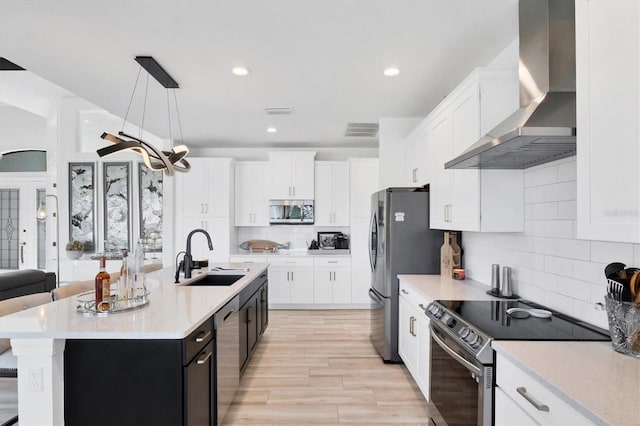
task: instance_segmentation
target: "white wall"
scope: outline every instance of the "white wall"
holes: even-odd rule
[[[575,156],[525,170],[525,232],[512,234],[467,232],[463,233],[464,261],[468,276],[485,283],[490,283],[491,264],[495,263],[513,268],[513,276],[516,293],[526,299],[534,301],[604,328],[608,327],[605,312],[594,310],[593,303],[603,302],[605,291],[604,267],[610,262],[619,261],[631,266],[640,265],[640,245],[634,244],[594,241],[576,239],[576,165]]]
[[[6,105],[0,105],[0,153],[19,150],[30,149],[47,150],[47,122],[46,118],[31,113],[18,108]]]

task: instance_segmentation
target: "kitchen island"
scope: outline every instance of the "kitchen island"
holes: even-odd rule
[[[64,379],[66,375],[64,357],[65,344],[66,340],[134,340],[143,341],[182,340],[195,333],[217,312],[265,273],[268,264],[217,264],[213,265],[230,268],[245,267],[249,270],[241,279],[229,286],[189,286],[198,280],[205,271],[195,271],[190,279],[181,278],[178,284],[174,283],[174,270],[170,268],[147,274],[146,280],[150,303],[141,309],[100,316],[86,316],[76,312],[77,301],[75,297],[64,299],[0,318],[0,337],[10,338],[14,353],[18,358],[18,391],[20,424],[61,424],[65,423]],[[88,389],[100,385],[101,365],[95,365],[95,376],[86,378]],[[96,401],[95,410],[96,416],[109,416],[109,411],[118,407],[107,407]],[[153,354],[140,353],[139,357],[153,357]],[[123,387],[127,384],[126,377],[122,377]]]

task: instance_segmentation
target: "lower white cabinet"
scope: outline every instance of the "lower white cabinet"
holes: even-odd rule
[[[430,342],[429,320],[424,312],[429,302],[424,296],[411,287],[400,282],[399,313],[399,333],[398,352],[406,366],[425,398],[429,401],[430,375]]]
[[[495,412],[495,426],[510,426],[514,425],[527,426],[537,426],[538,424],[517,404],[500,388],[498,386],[495,390],[494,401],[496,409]]]
[[[269,305],[294,304],[314,304],[313,257],[270,256],[269,261],[270,265],[269,270]]]
[[[351,303],[351,278],[350,257],[338,257],[332,255],[328,257],[317,256],[314,260],[314,303],[319,304],[347,304]]]
[[[495,404],[496,420],[495,425],[535,424],[548,425],[590,425],[595,424],[554,393],[543,384],[502,355],[498,353],[496,357],[496,385],[497,383]]]

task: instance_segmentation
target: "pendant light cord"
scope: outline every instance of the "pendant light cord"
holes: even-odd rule
[[[147,73],[146,84],[144,97],[143,110],[142,117],[142,121],[139,133],[139,138],[142,139],[143,133],[144,125],[146,110],[147,99],[148,89],[149,77],[149,73]]]
[[[121,132],[124,132],[124,129],[128,116],[134,97],[142,68],[140,65],[139,68],[137,76],[129,103],[126,111],[121,130]]]
[[[176,108],[176,112],[177,120],[179,128],[180,134],[180,142],[183,143],[184,141],[180,117],[176,93],[175,94],[175,89],[173,89],[174,101]]]

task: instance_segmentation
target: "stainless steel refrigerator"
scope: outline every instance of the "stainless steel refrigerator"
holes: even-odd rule
[[[385,362],[401,362],[398,352],[398,311],[399,285],[398,274],[440,274],[440,248],[443,243],[443,231],[429,230],[429,191],[424,188],[388,188],[372,195],[372,208],[369,237],[369,255],[372,273],[372,281],[369,295],[373,302],[373,308],[371,316],[371,341]]]

